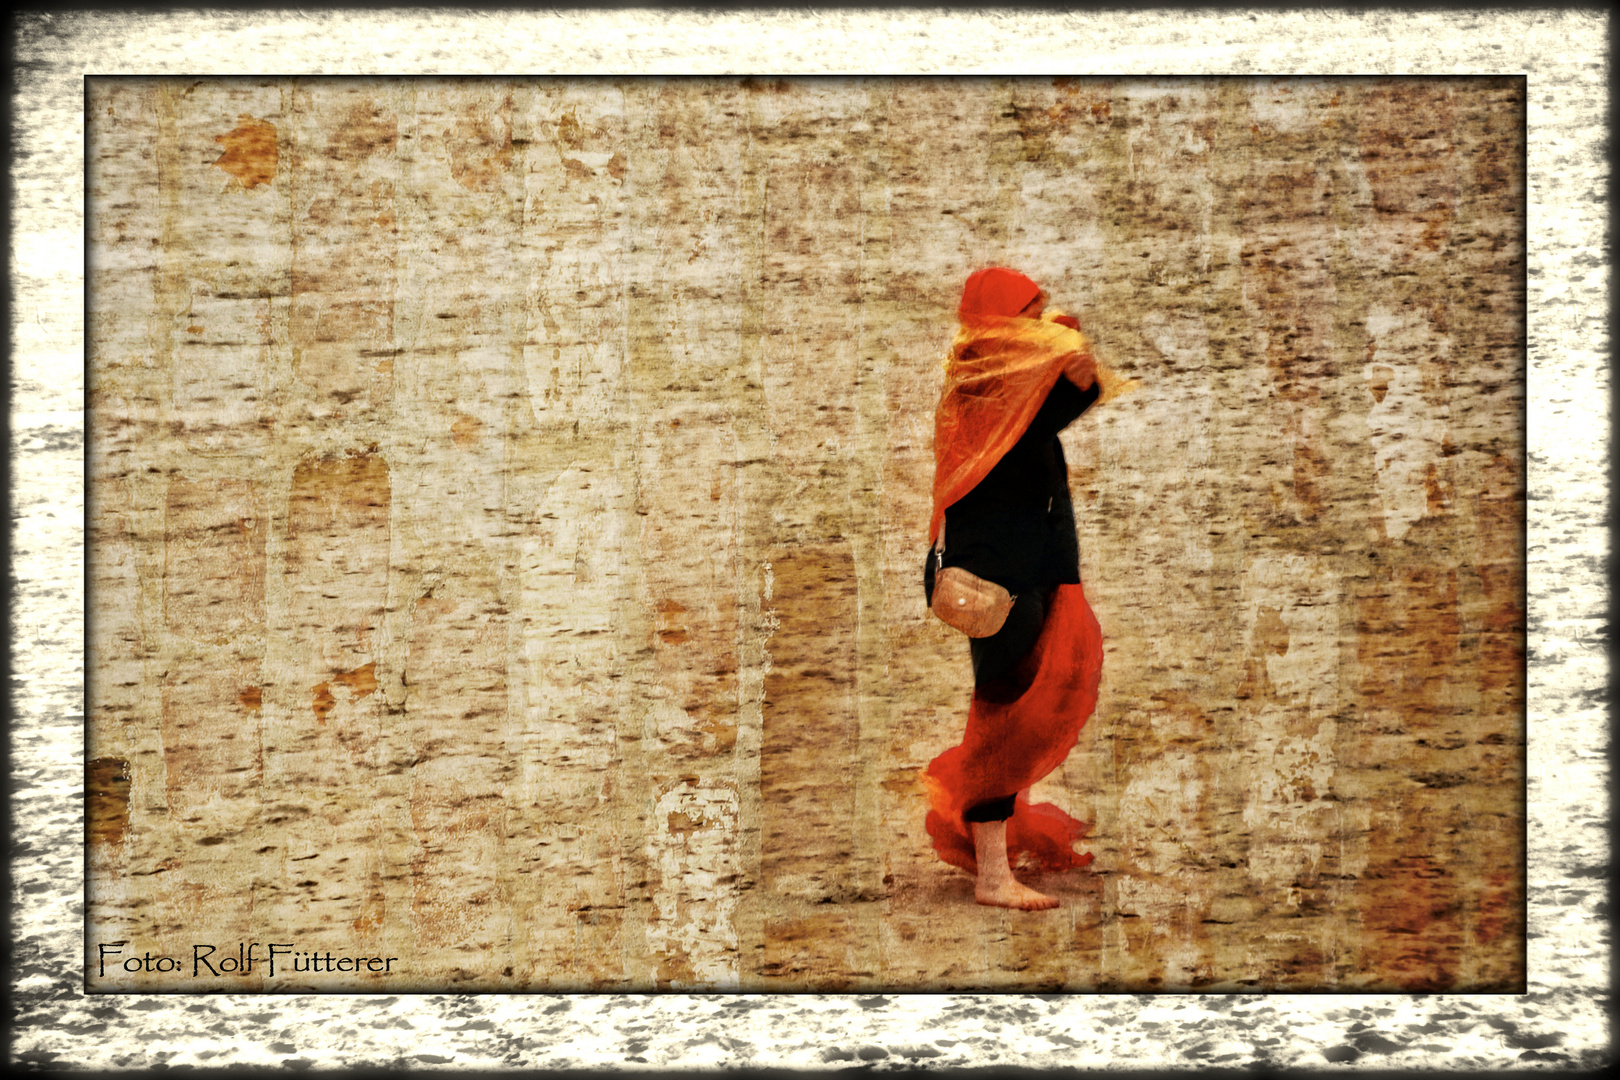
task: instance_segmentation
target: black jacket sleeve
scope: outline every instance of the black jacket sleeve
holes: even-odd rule
[[[1084,391],[1080,390],[1065,376],[1060,376],[1024,436],[1042,442],[1055,437],[1064,429],[1086,412],[1100,395],[1100,387],[1095,383]]]

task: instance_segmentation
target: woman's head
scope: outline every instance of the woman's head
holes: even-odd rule
[[[1025,275],[1006,268],[992,267],[974,272],[967,280],[959,307],[959,317],[979,316],[1024,317],[1039,318],[1045,299],[1039,286]]]

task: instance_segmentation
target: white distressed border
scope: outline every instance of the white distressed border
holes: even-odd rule
[[[1607,18],[1595,13],[1508,11],[1114,13],[851,11],[714,14],[637,10],[552,13],[401,10],[321,13],[223,12],[23,15],[15,45],[12,183],[13,508],[26,508],[13,525],[15,698],[11,805],[20,852],[13,861],[13,1059],[88,1069],[272,1064],[669,1069],[897,1064],[931,1042],[927,1065],[1134,1068],[1190,1065],[1435,1068],[1563,1067],[1607,1058],[1608,925],[1598,914],[1608,861],[1604,626],[1609,274],[1601,244],[1606,226]],[[1530,702],[1530,995],[1510,996],[979,997],[964,995],[890,996],[882,1006],[842,996],[84,997],[81,990],[82,470],[79,449],[51,450],[82,424],[82,76],[89,74],[385,73],[392,74],[943,73],[1527,74],[1529,81],[1530,312],[1529,462]],[[1335,1066],[1321,1052],[1347,1043],[1360,1024],[1406,1047]]]

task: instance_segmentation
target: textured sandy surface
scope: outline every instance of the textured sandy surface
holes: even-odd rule
[[[1515,81],[1036,80],[929,81],[96,81],[89,96],[90,722],[93,989],[153,989],[1522,989],[1522,86]],[[1108,687],[1085,745],[1042,792],[1095,820],[1096,869],[1050,882],[1070,902],[1061,916],[1016,917],[973,906],[919,831],[918,771],[961,723],[963,643],[926,615],[917,591],[943,333],[964,271],[992,260],[1028,268],[1145,387],[1074,426],[1068,440],[1091,600],[1107,632]],[[282,963],[233,976],[194,961],[246,941],[287,943]],[[101,972],[108,942],[185,965]],[[316,969],[305,954],[385,958]]]
[[[1355,84],[1355,170],[1342,132],[1301,120],[1345,108],[1325,86],[1041,84],[1026,97],[985,83],[975,109],[994,152],[954,161],[988,235],[925,212],[932,183],[887,199],[856,170],[897,175],[931,149],[860,130],[948,130],[953,118],[899,99],[729,89],[756,140],[614,159],[615,122],[678,130],[728,104],[613,95],[468,108],[469,88],[412,90],[409,110],[245,82],[155,100],[153,154],[119,156],[164,203],[129,213],[130,251],[96,301],[146,273],[93,335],[170,349],[131,367],[106,445],[194,462],[173,476],[129,470],[92,587],[137,597],[93,624],[99,695],[90,751],[109,793],[91,807],[98,903],[171,935],[329,922],[409,950],[435,989],[461,966],[467,985],[702,985],[919,986],[1480,988],[1520,977],[1499,945],[1513,912],[1515,724],[1511,683],[1514,489],[1512,307],[1453,320],[1470,278],[1502,273],[1503,208],[1478,197],[1493,166],[1491,104],[1462,91]],[[678,997],[266,999],[81,998],[78,875],[77,671],[50,667],[75,651],[78,517],[77,201],[27,157],[14,168],[32,211],[17,246],[18,663],[27,683],[15,743],[22,1058],[101,1064],[410,1060],[468,1065],[900,1062],[1064,1064],[1579,1061],[1606,1039],[1592,995],[1607,983],[1595,877],[1602,867],[1597,554],[1601,442],[1536,435],[1602,425],[1597,362],[1606,273],[1582,248],[1598,214],[1601,70],[1537,42],[1597,39],[1601,26],[1544,16],[1507,34],[1435,15],[1456,55],[1390,52],[1378,70],[1456,70],[1503,39],[1525,52],[1488,70],[1530,72],[1530,788],[1530,995],[1506,997]],[[1053,792],[1097,824],[1098,867],[1057,932],[964,905],[904,814],[953,701],[926,702],[961,659],[906,603],[925,478],[929,365],[955,276],[984,256],[1024,262],[1162,387],[1074,440],[1087,578],[1112,583],[1110,676],[1160,692],[1100,713]],[[77,23],[24,43],[62,62],[22,124],[24,139],[73,138],[80,71],[128,69]],[[1204,57],[1224,71],[1303,67],[1289,51],[1334,25],[1319,15],[1256,45],[1248,22],[1146,20],[1135,40],[1221,39]],[[601,193],[552,210],[545,259],[522,263],[528,193]],[[573,818],[572,852],[533,850],[532,824],[564,819],[589,796],[612,810]],[[1238,326],[1189,317],[1188,282],[1231,293]],[[422,132],[410,159],[325,138],[333,130],[388,134]],[[517,278],[601,297],[566,312],[499,288]],[[269,113],[303,134],[303,157],[264,164]],[[1153,237],[1143,272],[1098,251],[1114,230]],[[614,282],[656,282],[622,326],[602,323]],[[1215,755],[1203,684],[1244,703]],[[1208,517],[1281,542],[1176,541]],[[1170,508],[1178,530],[1122,543],[1109,531]],[[625,675],[609,692],[555,664],[559,651]],[[512,928],[524,892],[584,898]],[[1251,148],[1235,162],[1198,151],[1201,123]],[[319,224],[291,251],[259,236],[267,220]],[[1108,155],[1164,194],[1107,192]],[[742,228],[772,215],[821,223],[804,239]],[[603,228],[658,240],[614,266]],[[1192,54],[1142,44],[1137,66],[1188,69]],[[658,794],[645,808],[606,785],[615,768]],[[291,280],[291,297],[260,314],[250,300],[270,280]],[[245,861],[237,837],[273,826],[277,848]],[[652,179],[676,207],[614,202]],[[237,237],[232,261],[175,223]],[[1202,571],[1238,592],[1220,603],[1189,585]],[[1366,559],[1391,545],[1424,554],[1375,571]],[[1334,468],[1351,444],[1378,469]],[[1303,791],[1337,783],[1331,815]],[[590,899],[614,891],[637,902],[597,912]],[[1396,294],[1368,295],[1378,273],[1396,276]],[[1415,112],[1448,136],[1400,128]],[[816,815],[854,825],[805,833]],[[266,815],[264,786],[290,794]],[[1098,235],[1064,250],[1065,228]],[[1368,675],[1399,661],[1395,686]]]

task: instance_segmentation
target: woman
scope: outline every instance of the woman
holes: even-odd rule
[[[1094,405],[1132,386],[1097,365],[1075,319],[1045,309],[1046,296],[1030,278],[1002,267],[971,274],[959,308],[961,328],[946,367],[946,384],[936,416],[934,506],[924,587],[932,604],[936,568],[956,566],[1003,587],[1016,598],[1001,630],[969,641],[975,687],[964,741],[930,763],[928,829],[940,858],[975,873],[978,903],[1029,910],[1057,907],[1058,901],[1015,880],[1011,859],[1025,852],[1050,869],[1086,866],[1093,858],[1073,851],[1086,826],[1050,804],[1029,804],[1026,790],[1063,761],[1095,706],[1102,656],[1100,631],[1080,585],[1074,518],[1059,432]]]

